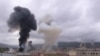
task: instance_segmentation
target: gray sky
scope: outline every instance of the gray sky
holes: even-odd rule
[[[18,44],[18,40],[16,40],[20,37],[19,36],[18,34],[11,33],[7,32],[8,28],[6,22],[8,20],[9,14],[13,11],[13,7],[18,5],[21,6],[29,8],[31,11],[31,12],[35,14],[37,20],[41,19],[43,16],[49,13],[53,16],[53,18],[57,24],[59,24],[63,29],[63,33],[62,31],[61,37],[60,35],[58,41],[81,41],[85,42],[94,41],[100,41],[100,15],[99,17],[100,13],[100,0],[0,0],[0,41],[1,43]],[[35,32],[31,32],[31,37],[34,43],[43,43],[43,39],[42,39],[41,35],[40,35]]]

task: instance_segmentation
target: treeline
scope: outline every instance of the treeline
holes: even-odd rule
[[[0,48],[0,53],[4,52],[9,50],[9,48]]]

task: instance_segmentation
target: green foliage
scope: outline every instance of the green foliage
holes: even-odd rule
[[[8,51],[10,49],[6,48],[0,48],[0,53],[5,52],[3,51]]]

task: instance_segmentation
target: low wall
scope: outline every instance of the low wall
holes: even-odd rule
[[[50,53],[43,52],[45,53],[33,53],[32,56],[70,56],[66,53],[58,53],[56,52],[52,53],[48,52]]]

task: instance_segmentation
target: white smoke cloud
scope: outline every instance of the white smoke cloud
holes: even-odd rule
[[[51,16],[46,15],[41,21],[40,19],[39,31],[37,32],[44,34],[45,47],[51,47],[55,45],[57,40],[60,35],[62,31],[62,30],[59,25],[58,25],[53,21]]]

